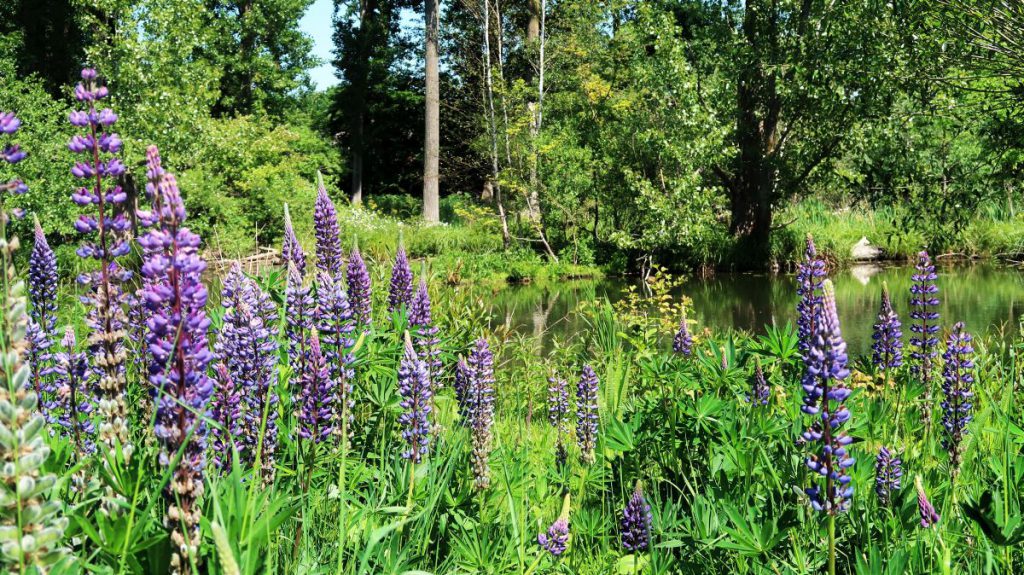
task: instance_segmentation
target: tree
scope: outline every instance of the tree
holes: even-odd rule
[[[423,189],[423,217],[429,223],[437,223],[439,219],[439,159],[440,133],[438,39],[440,0],[426,0],[424,4],[425,8],[425,80],[426,92]]]

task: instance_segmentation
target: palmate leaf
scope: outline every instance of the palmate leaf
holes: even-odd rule
[[[751,518],[743,516],[735,507],[730,505],[724,508],[729,520],[729,524],[723,528],[728,537],[720,540],[715,544],[719,548],[736,551],[745,556],[756,557],[769,554],[786,536],[784,530],[779,529],[775,519],[763,522],[759,525]]]
[[[993,496],[991,491],[986,490],[977,502],[972,500],[962,504],[965,515],[977,524],[988,539],[997,546],[1015,546],[1024,543],[1024,524],[1020,515],[1012,515],[1006,519],[1004,524],[1000,525],[992,508]]]

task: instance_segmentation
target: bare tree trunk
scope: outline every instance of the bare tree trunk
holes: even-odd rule
[[[543,113],[543,100],[544,88],[545,48],[546,0],[540,0],[539,56],[538,61],[538,99],[535,106],[535,113],[533,122],[535,130],[531,143],[531,176],[533,180],[527,202],[530,217],[536,228],[538,236],[551,260],[557,262],[558,258],[553,251],[546,237],[540,209],[539,194],[540,183],[537,174],[539,163],[539,157],[536,145],[536,140],[542,127]]]
[[[351,203],[355,205],[361,204],[362,200],[363,168],[364,126],[364,109],[360,108],[356,113],[353,128],[353,138],[351,150]]]
[[[423,217],[427,223],[439,223],[439,74],[438,51],[439,0],[425,0],[425,25],[426,29],[425,58],[426,110],[423,191]]]
[[[497,130],[494,105],[490,47],[490,17],[489,0],[483,0],[483,13],[484,67],[485,85],[486,89],[485,96],[488,113],[488,125],[491,141],[492,183],[502,229],[503,246],[507,249],[511,243],[499,180],[499,168]]]

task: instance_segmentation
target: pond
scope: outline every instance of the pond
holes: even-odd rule
[[[797,297],[794,279],[790,274],[721,274],[709,279],[688,279],[677,291],[693,300],[693,314],[698,330],[707,327],[716,333],[733,328],[762,334],[766,325],[782,325],[795,321]],[[962,320],[970,331],[1008,340],[1018,338],[1020,320],[1024,310],[1024,272],[1017,268],[987,264],[938,264],[942,324],[946,326]],[[597,297],[615,301],[622,297],[628,284],[623,279],[606,279],[598,281],[577,281],[537,286],[510,287],[493,295],[493,324],[504,324],[521,333],[541,338],[544,349],[550,348],[555,338],[563,340],[583,328],[581,320],[572,313],[580,302]],[[840,270],[832,275],[842,327],[850,352],[857,355],[870,352],[872,326],[876,320],[882,283],[887,281],[896,310],[904,323],[904,337],[909,337],[908,321],[911,266],[862,265]]]

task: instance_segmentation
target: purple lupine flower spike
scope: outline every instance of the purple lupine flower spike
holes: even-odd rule
[[[288,341],[288,360],[291,368],[292,382],[297,383],[305,372],[306,368],[309,337],[308,333],[313,327],[315,309],[309,286],[303,285],[302,274],[293,261],[289,261],[285,293],[285,330]]]
[[[11,112],[4,113],[0,112],[0,133],[7,135],[12,135],[16,133],[21,125],[21,121]],[[7,163],[12,165],[21,161],[25,156],[25,152],[21,151],[19,145],[12,143],[8,143],[0,151],[0,159]],[[0,180],[0,193],[7,192],[13,195],[20,195],[27,192],[28,188],[24,182],[20,179],[16,178],[5,182]],[[7,215],[4,210],[0,215],[6,221]],[[17,213],[13,214],[18,217]]]
[[[317,292],[317,325],[325,358],[336,390],[334,421],[334,433],[347,435],[349,430],[348,426],[353,420],[354,401],[352,395],[355,373],[352,365],[356,359],[350,351],[356,342],[352,337],[355,327],[353,323],[352,314],[340,276],[336,280],[325,272],[321,272]],[[349,439],[343,436],[344,442]]]
[[[692,354],[693,339],[689,331],[686,315],[683,313],[678,329],[673,339],[673,351],[678,354],[688,357]]]
[[[539,534],[537,540],[539,545],[554,557],[560,557],[567,549],[569,534],[569,524],[566,518],[559,517],[551,524],[546,533]]]
[[[174,175],[164,173],[156,188],[161,203],[154,213],[155,223],[138,242],[142,249],[145,302],[150,314],[147,337],[150,353],[150,383],[157,392],[155,434],[161,445],[159,460],[162,466],[172,465],[176,457],[180,456],[167,489],[168,510],[166,518],[173,546],[171,568],[173,572],[188,572],[189,557],[196,558],[200,539],[199,530],[207,438],[207,410],[214,386],[206,370],[213,357],[208,342],[209,320],[206,315],[207,290],[201,279],[207,265],[199,254],[200,238],[184,226],[186,213]]]
[[[432,390],[426,363],[419,358],[414,349],[408,333],[406,333],[404,355],[400,363],[398,374],[398,391],[402,399],[400,403],[403,411],[398,420],[403,427],[402,436],[408,447],[402,452],[402,457],[414,463],[420,463],[429,452],[431,437],[431,416]]]
[[[966,331],[962,322],[957,322],[947,338],[947,348],[943,356],[945,363],[943,369],[943,386],[944,400],[940,403],[943,410],[942,424],[944,429],[943,447],[950,453],[950,463],[953,478],[957,476],[962,458],[964,436],[968,433],[967,426],[971,420],[974,376],[973,372],[974,368],[972,338],[971,334]]]
[[[307,440],[311,439],[316,443],[320,443],[331,437],[334,431],[333,425],[334,413],[334,399],[335,395],[334,384],[322,352],[319,336],[317,330],[312,330],[307,348],[309,357],[306,368],[301,378],[301,405],[299,413],[300,428],[298,436]]]
[[[556,446],[555,451],[556,461],[560,466],[566,463],[568,454],[566,439],[569,433],[569,399],[568,382],[552,374],[548,379],[549,384],[548,391],[548,413],[549,421],[556,433]]]
[[[755,407],[763,407],[768,405],[770,399],[771,389],[764,374],[760,361],[756,361],[752,384],[751,391],[746,400]]]
[[[404,305],[408,307],[411,303],[413,294],[413,275],[409,264],[404,246],[400,240],[393,265],[388,298],[388,312],[392,313]]]
[[[470,393],[471,387],[472,375],[469,367],[465,360],[460,356],[457,360],[454,377],[453,386],[458,406],[459,413],[462,424],[468,427],[472,425],[471,414]]]
[[[641,485],[638,481],[633,493],[623,510],[621,525],[621,538],[623,549],[632,552],[641,552],[647,550],[650,544],[652,517],[651,509],[644,496]]]
[[[29,257],[28,275],[29,279],[29,297],[31,306],[29,316],[48,334],[53,335],[56,328],[57,296],[57,288],[59,281],[56,256],[50,247],[37,217],[34,222],[34,245]]]
[[[440,329],[432,324],[431,303],[424,270],[417,290],[409,309],[409,324],[413,331],[412,336],[415,349],[419,355],[427,364],[435,391],[441,388],[440,379],[441,363],[438,333]]]
[[[885,370],[896,368],[902,365],[902,349],[903,345],[902,338],[901,323],[897,314],[893,308],[887,286],[883,283],[880,309],[877,322],[874,326],[872,352],[872,362],[877,368]]]
[[[94,398],[88,390],[88,359],[86,353],[77,351],[77,344],[73,328],[68,325],[61,343],[63,350],[55,355],[55,399],[53,411],[56,417],[61,435],[70,439],[77,455],[83,457],[93,452],[95,448],[94,442],[95,428],[91,420]]]
[[[918,497],[918,504],[920,519],[920,523],[923,528],[930,528],[935,525],[940,521],[941,517],[929,500],[923,486],[921,476],[915,477],[915,485]]]
[[[799,265],[796,277],[797,287],[797,293],[800,297],[797,307],[798,316],[797,327],[799,342],[798,346],[802,354],[807,353],[814,338],[816,327],[817,309],[821,303],[821,297],[822,282],[826,276],[826,268],[824,260],[818,257],[815,245],[812,237],[809,233],[806,237],[806,245],[804,259]]]
[[[230,472],[235,453],[242,454],[244,447],[241,424],[242,423],[241,394],[225,364],[221,362],[214,366],[215,378],[215,389],[210,403],[211,419],[216,423],[212,431],[212,450],[214,465],[219,469]]]
[[[467,359],[467,365],[469,372],[469,385],[467,401],[467,412],[471,433],[472,452],[471,457],[475,487],[479,490],[487,489],[490,484],[490,471],[489,460],[492,444],[492,429],[494,418],[494,388],[493,355],[485,338],[480,338],[476,342]]]
[[[82,82],[77,85],[74,92],[76,98],[87,109],[71,111],[69,118],[71,124],[84,130],[84,134],[74,135],[67,146],[72,152],[83,155],[83,161],[76,162],[70,172],[84,184],[73,192],[71,198],[76,204],[94,212],[80,215],[74,226],[79,233],[93,235],[92,239],[83,240],[77,252],[81,258],[95,260],[96,269],[81,276],[79,281],[90,286],[84,301],[91,306],[86,319],[91,331],[89,339],[90,354],[99,373],[99,439],[110,452],[119,444],[126,459],[134,452],[129,439],[127,424],[124,330],[126,319],[123,307],[124,295],[120,285],[131,276],[115,262],[130,251],[129,235],[131,226],[124,207],[127,195],[116,182],[127,170],[117,155],[123,142],[111,129],[118,117],[109,109],[97,110],[97,104],[109,95],[107,87],[97,85],[97,71],[87,68],[82,71]]]
[[[332,277],[339,277],[342,272],[342,252],[338,220],[336,208],[329,196],[323,182],[322,174],[317,171],[317,196],[314,206],[314,232],[316,240],[316,268]]]
[[[839,429],[851,416],[844,403],[851,391],[843,383],[849,374],[846,346],[841,333],[833,285],[826,279],[823,283],[823,298],[818,310],[814,339],[805,359],[806,371],[803,386],[805,397],[801,411],[818,419],[801,436],[808,444],[821,443],[821,452],[810,456],[807,461],[808,468],[822,476],[825,487],[815,486],[805,490],[814,508],[832,515],[848,510],[853,493],[853,488],[848,470],[855,462],[847,450],[853,439]]]
[[[932,389],[932,370],[937,351],[938,341],[937,334],[940,328],[938,321],[940,316],[936,309],[941,301],[936,296],[939,290],[936,284],[937,276],[929,255],[925,250],[918,254],[918,259],[912,279],[910,303],[911,309],[910,316],[913,321],[909,327],[914,334],[910,339],[912,365],[910,370],[920,377],[925,386],[925,405],[921,415],[926,424],[931,421]]]
[[[577,436],[577,442],[581,455],[581,461],[586,465],[594,464],[599,419],[598,394],[599,382],[596,374],[590,365],[583,365],[581,376],[577,386],[576,400],[577,418],[576,432]]]
[[[284,234],[282,248],[282,261],[287,271],[290,264],[296,267],[301,278],[305,276],[306,261],[303,249],[296,236],[287,203],[284,206]]]
[[[901,488],[902,468],[902,460],[890,452],[884,445],[879,450],[875,464],[875,491],[882,506],[890,506],[893,494]]]
[[[368,331],[372,320],[372,305],[371,280],[364,261],[359,250],[358,245],[354,245],[353,249],[350,255],[347,270],[348,298],[358,330]]]
[[[52,374],[52,355],[50,351],[52,341],[49,336],[33,319],[29,318],[26,330],[27,357],[31,372],[30,386],[37,396],[38,407],[48,422],[53,423],[53,418],[50,409],[52,402],[51,398],[52,392],[50,381]]]

